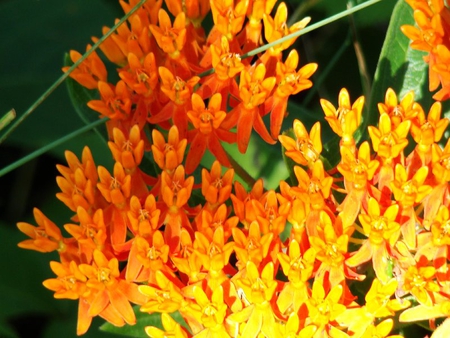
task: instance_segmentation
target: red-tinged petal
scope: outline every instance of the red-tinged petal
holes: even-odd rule
[[[253,115],[256,113],[255,109],[249,110],[241,109],[241,113],[239,117],[237,128],[237,136],[238,148],[240,152],[244,154],[247,150],[251,134],[254,117]]]
[[[197,133],[192,142],[186,159],[186,173],[189,174],[193,172],[198,166],[205,152],[207,145],[207,141],[205,136],[201,133]]]
[[[231,167],[227,154],[223,148],[219,140],[216,136],[215,134],[214,134],[209,137],[208,148],[210,151],[216,158],[220,163],[222,165],[227,167]],[[236,134],[231,134],[234,135]]]

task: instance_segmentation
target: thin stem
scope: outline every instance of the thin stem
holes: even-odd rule
[[[229,158],[230,164],[231,162],[232,167],[238,176],[242,178],[247,184],[250,188],[253,187],[256,182],[256,180],[240,165],[237,161],[236,162],[232,156],[228,156]]]
[[[0,170],[0,177],[17,168],[31,160],[39,156],[55,147],[60,145],[67,141],[84,133],[104,123],[110,119],[104,118],[89,124],[61,138],[37,150],[15,162]]]
[[[284,37],[265,45],[255,49],[241,56],[241,58],[245,58],[261,53],[274,46],[282,43],[286,41],[300,36],[338,20],[349,15],[372,5],[383,0],[370,0],[368,1],[339,13],[321,21],[306,27],[305,28],[285,36]]]
[[[350,45],[350,36],[349,34],[338,50],[334,54],[330,61],[327,63],[325,68],[321,71],[316,80],[314,80],[314,85],[311,90],[308,91],[308,93],[302,102],[302,105],[307,106],[311,101],[316,93],[318,89],[328,76],[328,75],[334,67],[343,54]]]
[[[12,109],[5,114],[5,115],[0,118],[0,130],[1,130],[5,127],[16,117],[16,113],[14,109]]]
[[[100,45],[104,41],[122,24],[135,12],[147,1],[145,0],[141,0],[126,14],[99,40],[76,62],[57,80],[48,88],[46,92],[39,97],[28,109],[23,115],[18,118],[14,124],[1,136],[0,140],[0,144],[28,117],[64,80],[70,75],[72,71],[96,50]]]
[[[366,98],[366,105],[370,107],[370,102],[368,102],[370,98],[371,89],[372,85],[371,80],[367,66],[366,60],[360,43],[358,37],[355,21],[353,15],[350,15],[349,18],[350,24],[350,28],[353,39],[353,44],[358,64],[359,71],[361,79],[361,83],[364,94]],[[350,0],[348,4],[348,8],[350,8],[354,5],[354,1]]]

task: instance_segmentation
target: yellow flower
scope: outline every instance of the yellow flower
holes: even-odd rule
[[[308,133],[302,122],[295,118],[293,125],[293,129],[296,139],[294,139],[286,135],[280,135],[278,138],[286,150],[285,154],[297,163],[304,166],[308,165],[308,166],[312,167],[313,163],[319,159],[322,148],[322,144],[320,132],[321,130],[320,122],[316,122],[311,129],[310,136]]]
[[[145,331],[148,336],[154,338],[187,338],[188,334],[186,332],[170,315],[166,313],[162,313],[161,320],[164,330],[158,328],[153,326],[149,326],[145,327]]]
[[[337,110],[328,100],[321,99],[320,103],[325,114],[325,119],[329,122],[330,126],[336,134],[342,138],[341,144],[346,145],[354,145],[353,135],[361,123],[361,117],[364,104],[364,97],[362,96],[357,99],[353,104],[350,103],[350,99],[348,91],[344,88],[339,92],[339,104]]]
[[[363,227],[362,230],[359,226],[355,225],[356,229],[368,237],[359,249],[353,256],[346,260],[346,265],[353,267],[361,265],[371,259],[372,259],[374,269],[377,277],[385,283],[392,277],[388,266],[390,257],[389,253],[397,241],[400,234],[400,225],[395,221],[400,207],[396,204],[389,206],[382,216],[378,201],[373,198],[369,198],[367,214],[363,214],[359,215],[359,219]]]
[[[398,163],[395,168],[395,180],[391,184],[392,191],[394,195],[395,200],[404,208],[415,206],[419,203],[431,192],[432,188],[428,185],[423,185],[428,175],[428,167],[423,167],[419,168],[412,178],[408,180],[407,172],[404,166]]]
[[[278,296],[277,303],[280,312],[284,314],[291,312],[297,313],[303,303],[305,303],[309,295],[309,285],[308,281],[311,277],[313,273],[315,258],[315,250],[311,248],[307,250],[303,255],[300,249],[300,245],[296,240],[292,240],[289,245],[289,255],[282,252],[278,252],[277,256],[284,274],[288,277],[289,282],[284,284],[283,289]]]
[[[391,299],[398,287],[398,283],[396,279],[391,279],[385,283],[381,283],[379,279],[375,278],[370,289],[367,293],[365,298],[366,302],[366,307],[369,313],[378,318],[395,315],[395,312],[408,308],[410,306],[410,302],[407,300],[396,299]]]
[[[313,325],[317,327],[317,331],[313,337],[317,338],[325,336],[329,336],[333,337],[333,332],[340,330],[336,326],[335,320],[338,316],[346,311],[346,306],[340,303],[340,301],[343,291],[342,285],[336,285],[326,294],[323,286],[321,282],[315,280],[313,284],[311,297],[306,303],[308,310],[308,315],[305,324],[308,325]]]
[[[412,91],[408,92],[399,103],[398,99],[396,94],[392,88],[388,88],[386,92],[385,99],[385,103],[378,103],[378,108],[380,115],[387,114],[390,118],[392,125],[392,129],[396,129],[400,123],[409,120],[413,120],[418,114],[421,109],[420,105],[414,101],[414,92]]]
[[[145,285],[141,285],[138,287],[139,291],[149,299],[141,307],[140,311],[152,313],[155,312],[167,313],[171,313],[186,307],[186,302],[179,287],[174,284],[173,278],[169,279],[164,273],[158,270],[155,273],[156,286]]]
[[[205,338],[209,337],[228,338],[229,336],[226,330],[225,323],[225,318],[227,315],[228,307],[224,302],[224,291],[221,285],[213,289],[209,298],[201,287],[193,286],[193,291],[195,303],[189,305],[188,309],[192,310],[195,318],[203,325],[204,329],[194,335],[197,338]]]
[[[394,323],[392,319],[387,319],[376,325],[376,326],[372,324],[369,326],[361,337],[362,338],[401,338],[404,336],[398,335],[389,335],[393,327]]]
[[[237,289],[241,291],[244,304],[247,306],[241,311],[230,315],[227,320],[236,326],[239,323],[247,322],[242,333],[242,337],[257,337],[259,332],[268,337],[277,337],[277,328],[275,320],[275,315],[271,306],[271,301],[278,284],[274,277],[274,266],[272,262],[267,263],[262,270],[261,275],[259,274],[257,266],[253,262],[249,261],[246,266],[246,272],[245,277],[238,278],[233,281]]]
[[[340,284],[345,278],[344,260],[347,253],[348,235],[344,234],[338,235],[335,230],[335,227],[329,215],[325,211],[320,211],[320,224],[317,225],[317,230],[318,236],[310,236],[309,239],[310,243],[316,254],[316,259],[321,262],[315,274],[315,280],[323,282],[327,274],[332,287],[333,286]]]

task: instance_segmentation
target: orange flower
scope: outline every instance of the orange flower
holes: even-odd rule
[[[263,15],[264,27],[264,35],[266,40],[270,43],[282,38],[287,35],[291,34],[304,28],[310,22],[311,18],[307,17],[295,23],[290,27],[287,26],[287,21],[288,17],[287,8],[286,4],[283,2],[278,5],[274,18],[269,15],[270,13]],[[271,55],[279,55],[284,50],[288,48],[295,42],[296,38],[293,38],[270,48],[267,52]],[[263,61],[264,63],[264,56]]]
[[[96,210],[92,216],[82,207],[78,207],[77,212],[78,219],[80,224],[79,225],[71,224],[65,224],[64,226],[65,230],[77,240],[80,256],[80,260],[84,263],[90,264],[92,260],[92,256],[95,249],[102,250],[104,249],[107,242],[107,231],[103,215],[103,210],[101,209]]]
[[[68,151],[65,152],[65,156],[69,167],[57,165],[57,169],[63,176],[58,176],[56,179],[58,185],[62,191],[61,193],[57,193],[56,197],[60,200],[71,210],[75,212],[80,205],[87,210],[95,207],[99,201],[97,197],[95,185],[98,179],[98,175],[91,151],[88,147],[84,147],[82,154],[82,158],[81,162],[72,152]]]
[[[180,139],[180,135],[176,126],[172,126],[169,131],[168,136],[168,140],[166,142],[161,132],[156,129],[152,129],[152,138],[153,142],[152,147],[152,151],[154,160],[161,170],[172,172],[182,163],[187,143],[187,139]]]
[[[185,178],[185,171],[183,166],[179,165],[175,170],[172,176],[163,170],[161,177],[161,195],[165,205],[161,216],[165,225],[164,233],[166,242],[170,245],[171,253],[175,252],[179,249],[180,239],[180,233],[182,228],[192,229],[185,209],[191,194],[194,182],[194,177],[192,176]]]
[[[315,161],[319,159],[322,149],[322,145],[320,131],[321,129],[320,122],[316,122],[311,129],[310,136],[308,133],[302,122],[295,118],[293,125],[293,129],[296,138],[295,140],[285,135],[280,135],[278,138],[286,150],[285,155],[301,165],[312,167]]]
[[[225,112],[221,110],[222,95],[218,93],[214,94],[210,99],[208,104],[208,108],[205,108],[205,104],[202,98],[197,93],[192,93],[192,110],[188,111],[187,114],[195,129],[189,131],[188,135],[191,145],[186,160],[186,171],[191,174],[198,166],[207,148],[213,154],[222,165],[230,167],[230,163],[227,154],[221,145],[221,141],[232,143],[236,142],[236,135],[225,129],[221,125],[226,116]]]
[[[159,47],[173,59],[179,58],[186,41],[185,13],[181,12],[177,14],[172,27],[169,15],[167,13],[164,9],[159,9],[158,16],[159,26],[152,24],[149,25],[150,30],[157,42]]]
[[[420,105],[414,101],[414,92],[412,91],[408,92],[399,103],[397,96],[392,88],[388,88],[385,95],[385,103],[378,103],[378,109],[381,116],[385,113],[389,115],[392,125],[392,129],[396,129],[398,125],[404,121],[409,120],[413,120],[417,116],[421,109]]]
[[[82,314],[93,318],[98,315],[117,326],[122,326],[126,323],[132,325],[136,323],[136,318],[130,302],[141,303],[146,299],[138,293],[137,286],[122,279],[118,267],[118,262],[117,258],[107,259],[101,251],[95,250],[93,254],[93,260],[92,265],[86,264],[80,264],[79,269],[88,279],[86,285],[89,290],[86,300],[88,303],[87,313]]]
[[[434,300],[433,292],[440,292],[440,288],[436,281],[434,281],[436,272],[435,268],[431,266],[427,266],[429,262],[425,256],[420,256],[419,260],[413,265],[409,266],[404,276],[403,290],[412,294],[420,304],[430,307],[434,304]]]
[[[70,261],[72,262],[64,264],[54,261],[50,261],[50,267],[57,277],[45,280],[42,284],[48,289],[55,292],[54,297],[57,299],[70,299],[75,300],[80,298],[85,294],[87,289],[86,284],[87,278],[80,270],[75,261]]]
[[[299,60],[298,53],[294,48],[289,54],[285,62],[278,62],[276,69],[277,86],[275,88],[272,105],[269,109],[271,111],[270,120],[270,126],[271,136],[276,140],[281,129],[282,123],[286,113],[287,105],[289,96],[298,94],[298,93],[311,87],[312,83],[309,79],[317,69],[318,65],[314,63],[311,63],[304,66],[297,71],[296,70]]]
[[[126,174],[123,167],[121,163],[116,162],[114,166],[114,176],[111,176],[107,169],[101,166],[98,167],[98,172],[100,179],[100,183],[97,184],[98,189],[99,189],[103,196],[108,202],[113,204],[120,209],[124,208],[127,204],[127,200],[130,196],[131,190],[131,176]]]
[[[221,174],[222,170],[220,165],[218,161],[216,161],[212,164],[210,173],[207,169],[202,169],[202,194],[213,210],[214,207],[226,202],[230,197],[234,175],[234,169],[229,169],[225,172],[223,176]]]
[[[234,213],[239,217],[239,221],[244,224],[244,228],[248,229],[249,225],[246,219],[245,211],[248,203],[251,203],[251,200],[255,199],[259,200],[262,196],[264,192],[263,181],[262,179],[258,179],[253,186],[251,191],[248,193],[239,181],[235,180],[234,187],[235,191],[235,195],[231,193],[231,198],[232,200]]]
[[[435,142],[439,142],[443,135],[450,121],[448,118],[441,118],[442,103],[436,101],[431,107],[426,120],[423,110],[418,114],[417,122],[413,123],[411,127],[411,134],[417,144],[416,150],[424,164],[429,162],[431,155],[431,147]]]
[[[214,73],[203,79],[200,88],[195,92],[203,98],[209,98],[215,93],[220,93],[224,98],[229,92],[233,93],[238,92],[238,86],[236,81],[236,77],[245,67],[241,60],[239,54],[231,52],[229,43],[226,37],[222,36],[219,43],[211,44],[200,64],[203,68],[214,67]],[[225,110],[225,103],[224,101],[221,108]]]
[[[131,129],[127,139],[124,134],[120,129],[116,128],[113,129],[113,138],[114,142],[108,142],[108,145],[114,158],[116,162],[120,162],[124,168],[127,173],[133,173],[136,168],[140,163],[143,157],[144,153],[144,140],[141,139],[141,132],[138,125],[134,125]]]
[[[403,150],[408,144],[407,138],[412,121],[406,120],[397,124],[394,130],[392,127],[393,123],[388,114],[383,113],[380,117],[379,122],[379,128],[371,126],[368,127],[368,131],[371,139],[374,150],[383,161],[383,164],[391,165],[391,161],[400,155]]]
[[[183,0],[166,0],[165,2],[167,6],[169,11],[176,17],[182,10],[186,16],[186,27],[190,21],[196,28],[201,26],[201,23],[203,19],[208,13],[210,10],[210,5],[209,1],[205,0],[193,0],[186,2],[181,1]]]
[[[239,87],[239,93],[241,101],[238,106],[233,109],[227,116],[222,126],[226,129],[230,129],[237,124],[237,136],[238,148],[241,153],[245,153],[247,149],[252,129],[252,125],[255,130],[267,143],[274,144],[275,142],[271,137],[264,124],[262,117],[264,114],[264,103],[266,99],[270,94],[274,86],[276,81],[275,77],[271,77],[265,78],[266,70],[264,64],[260,64],[248,71],[244,69],[241,73]]]
[[[156,271],[160,271],[170,273],[172,272],[167,263],[168,262],[169,246],[164,241],[163,234],[159,231],[155,231],[151,237],[146,238],[138,236],[134,238],[129,254],[125,276],[127,281],[155,283],[155,275]]]
[[[24,222],[18,222],[17,225],[20,231],[27,235],[30,239],[23,241],[18,244],[20,248],[39,251],[40,252],[51,252],[56,250],[64,252],[66,247],[60,229],[38,209],[34,207],[33,211],[34,217],[38,226],[36,227]]]
[[[135,235],[140,236],[145,238],[152,236],[154,232],[160,227],[159,221],[160,211],[157,207],[154,195],[150,194],[146,198],[143,206],[136,196],[132,196],[130,199],[130,207],[127,213],[128,219],[131,225],[131,229]]]
[[[348,226],[352,224],[358,215],[361,205],[365,203],[365,199],[369,185],[369,181],[372,179],[380,163],[376,160],[371,160],[370,147],[368,141],[362,143],[358,151],[358,157],[355,156],[354,152],[345,146],[341,146],[341,161],[337,167],[338,171],[344,176],[344,182],[347,193],[346,197],[339,207],[344,225]]]
[[[231,236],[231,232],[234,227],[236,227],[239,222],[239,220],[237,216],[228,217],[229,211],[225,204],[221,204],[215,211],[211,211],[207,209],[203,209],[198,215],[195,220],[196,224],[196,228],[198,232],[205,234],[208,238],[212,238],[214,231],[220,226],[222,226],[224,231],[224,237],[226,240]]]
[[[242,29],[246,16],[247,9],[249,4],[249,0],[241,0],[235,4],[233,0],[218,0],[216,1],[210,2],[211,6],[211,11],[214,23],[214,29],[218,31],[223,35],[231,42],[234,38]]]
[[[339,136],[342,137],[341,144],[352,146],[354,145],[353,135],[361,123],[361,117],[364,104],[364,97],[362,96],[357,99],[353,104],[350,103],[350,99],[348,91],[344,88],[339,92],[339,105],[337,109],[327,100],[321,99],[320,102],[323,110],[325,114],[325,118],[334,132]]]
[[[186,81],[177,76],[175,77],[170,70],[164,67],[159,67],[158,70],[161,81],[161,90],[170,100],[157,114],[149,118],[148,121],[153,124],[157,124],[172,119],[174,125],[176,125],[181,138],[185,138],[187,131],[188,121],[186,113],[190,109],[191,95],[193,91],[193,87],[197,84],[200,78],[195,76]]]
[[[131,108],[132,103],[128,89],[124,81],[120,80],[115,87],[105,82],[101,81],[98,82],[98,89],[102,100],[92,100],[87,103],[88,107],[100,113],[100,114],[113,120],[126,120],[130,118]]]
[[[95,51],[88,56],[75,70],[71,72],[70,77],[88,89],[96,89],[98,86],[98,82],[102,81],[106,82],[107,78],[107,71],[105,66],[103,62],[99,57]],[[70,52],[70,57],[73,63],[77,62],[82,56],[79,52],[72,50]],[[65,72],[71,67],[68,66],[61,69]],[[88,43],[86,50],[87,51],[91,49],[91,45]]]
[[[310,236],[317,233],[316,226],[319,220],[319,215],[321,211],[329,209],[324,201],[330,197],[331,187],[333,183],[333,178],[327,175],[325,171],[321,159],[314,162],[312,169],[309,174],[305,170],[298,166],[294,166],[294,172],[298,182],[298,186],[291,189],[296,196],[297,199],[300,199],[307,204],[305,211],[309,211],[306,218],[306,228]]]
[[[132,53],[128,54],[128,64],[129,68],[122,69],[119,73],[120,78],[137,94],[143,97],[147,100],[151,102],[155,100],[157,96],[156,91],[159,85],[156,62],[154,54],[151,52],[144,57],[142,63],[136,55]]]
[[[273,233],[269,232],[261,237],[261,232],[260,227],[257,221],[251,223],[247,234],[237,227],[232,229],[233,239],[235,244],[234,248],[238,261],[236,265],[240,270],[244,269],[250,261],[258,267],[267,256],[269,251],[269,248],[273,238]]]

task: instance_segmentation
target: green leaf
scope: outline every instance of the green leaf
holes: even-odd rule
[[[367,137],[367,125],[377,125],[379,114],[377,108],[377,102],[384,102],[386,90],[390,87],[395,91],[400,99],[412,89],[415,93],[415,99],[423,105],[425,109],[430,106],[432,94],[428,92],[428,66],[423,60],[424,53],[410,48],[410,40],[401,32],[400,27],[404,25],[414,25],[413,11],[409,5],[403,0],[399,0],[394,9],[384,43],[381,52],[375,75],[374,83],[369,101],[367,102],[369,109],[363,121],[362,128],[362,134]]]
[[[126,325],[122,327],[117,327],[109,323],[103,324],[100,328],[100,330],[128,337],[148,337],[145,331],[145,327],[149,326],[153,326],[159,328],[163,331],[163,327],[161,321],[161,313],[154,313],[150,314],[139,311],[139,307],[137,305],[134,310],[136,316],[137,322],[134,326]],[[175,312],[170,314],[174,320],[184,327],[189,328],[179,312]]]

